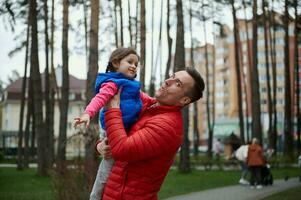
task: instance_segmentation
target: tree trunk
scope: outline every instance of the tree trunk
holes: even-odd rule
[[[118,3],[120,11],[119,13],[120,15],[120,29],[121,43],[122,48],[124,45],[123,28],[123,11],[122,0],[118,0]]]
[[[277,152],[277,106],[276,108],[277,102],[277,83],[276,79],[277,75],[276,70],[276,53],[275,48],[276,40],[276,36],[275,31],[276,33],[275,24],[275,20],[273,14],[274,13],[269,12],[269,26],[268,31],[269,29],[270,47],[270,55],[272,62],[272,73],[273,93],[273,101],[272,105],[273,113],[272,132],[271,140],[270,145],[271,148],[274,149],[274,153],[276,156]],[[272,37],[271,28],[273,28],[273,35]],[[273,4],[274,2],[272,0],[272,7],[273,9]]]
[[[134,46],[136,51],[137,51],[138,37],[138,31],[139,33],[138,28],[138,22],[139,8],[139,2],[140,1],[136,0],[136,9],[135,24],[135,32],[136,30],[135,35],[135,46]]]
[[[193,148],[194,156],[198,156],[199,151],[198,151],[200,139],[199,135],[198,124],[198,104],[199,103],[195,102],[193,104]],[[191,66],[194,67],[195,67],[194,58],[194,47],[193,36],[192,17],[192,2],[193,1],[189,0],[189,17],[190,37],[191,41],[190,48],[191,46],[190,56]]]
[[[29,160],[30,154],[29,143],[31,118],[32,118],[34,110],[33,107],[33,87],[31,77],[29,77],[28,84],[28,91],[27,106],[26,123],[24,137],[25,142],[24,155],[24,167],[27,168],[29,167]],[[31,72],[31,69],[30,70]]]
[[[34,106],[35,126],[36,132],[38,135],[37,151],[38,157],[38,174],[43,176],[47,175],[47,156],[45,153],[47,147],[45,141],[45,130],[43,120],[42,97],[41,80],[39,67],[38,48],[38,36],[37,25],[37,21],[36,0],[30,0],[30,12],[31,34],[31,53],[30,60],[32,71],[33,90],[34,102]]]
[[[140,15],[141,19],[140,30],[140,57],[140,65],[141,67],[140,72],[140,76],[141,88],[144,92],[145,90],[145,59],[146,37],[146,32],[145,15],[145,0],[141,0],[140,5],[140,10],[141,14]]]
[[[152,14],[151,33],[151,51],[150,55],[151,59],[151,76],[149,90],[149,94],[150,96],[154,96],[155,90],[155,80],[156,72],[154,64],[154,0],[152,0]]]
[[[115,23],[115,28],[114,26],[115,32],[115,41],[117,49],[119,47],[120,47],[118,36],[118,26],[117,13],[118,1],[120,0],[114,0],[114,13],[115,21],[114,19]]]
[[[84,13],[84,22],[85,38],[85,49],[86,63],[88,67],[88,30],[87,15],[88,15],[87,12],[87,8],[86,1],[84,0],[82,0],[83,7]],[[111,14],[111,11],[110,12]]]
[[[49,68],[49,45],[48,26],[48,8],[47,1],[49,0],[44,0],[44,21],[45,27],[44,31],[45,37],[45,62],[46,60],[45,67],[45,104],[46,108],[45,125],[45,131],[46,145],[49,147],[51,146],[51,141],[50,130],[51,130],[49,122],[50,120],[51,105],[50,104],[50,87]],[[54,154],[51,152],[51,148],[48,148],[47,149],[46,154],[49,155],[48,160],[47,158],[48,163],[48,167],[51,167],[53,158],[51,156]]]
[[[30,25],[29,22],[29,16],[28,18],[27,33],[26,42],[25,61],[25,65],[24,74],[22,82],[21,103],[20,106],[19,125],[18,136],[18,151],[17,168],[18,170],[22,170],[24,166],[23,155],[21,154],[25,154],[22,152],[23,146],[23,121],[25,103],[25,99],[27,80],[27,75],[28,57],[29,38]],[[27,97],[28,98],[29,98],[28,94]]]
[[[184,36],[184,28],[183,15],[182,0],[177,0],[176,8],[177,12],[177,31],[176,42],[175,63],[175,71],[184,70],[185,68],[185,57]],[[187,106],[183,108],[182,113],[184,125],[183,128],[183,141],[180,152],[180,158],[179,169],[180,171],[185,173],[190,172],[189,151],[188,126],[189,128],[189,111],[188,106]]]
[[[285,68],[285,101],[284,130],[284,155],[291,159],[293,159],[293,153],[294,149],[293,142],[293,138],[292,117],[292,107],[291,90],[290,71],[289,50],[289,31],[288,27],[289,19],[288,8],[289,4],[288,0],[285,0],[285,13],[284,20],[285,40],[284,58]]]
[[[242,96],[241,77],[241,71],[239,51],[239,41],[240,43],[238,36],[239,31],[238,27],[236,14],[236,10],[234,6],[234,0],[231,0],[232,13],[234,26],[234,37],[235,47],[234,45],[235,51],[235,62],[236,68],[237,90],[238,99],[239,117],[240,134],[240,138],[243,144],[245,142],[244,133],[244,120],[243,115],[242,100]]]
[[[132,29],[131,15],[130,0],[128,0],[128,13],[129,19],[128,17],[129,29],[130,41],[130,45],[132,48],[133,44]]]
[[[269,127],[267,132],[268,134],[269,141],[269,145],[270,147],[272,146],[271,144],[273,139],[272,120],[272,100],[271,93],[270,76],[270,72],[269,67],[270,69],[269,62],[269,56],[268,51],[269,53],[268,40],[268,31],[269,27],[267,23],[268,23],[266,13],[266,9],[265,11],[266,4],[265,0],[262,0],[263,19],[264,31],[265,50],[265,63],[266,69],[267,87],[267,97],[268,109],[269,123]]]
[[[244,11],[245,24],[247,49],[247,56],[248,60],[247,73],[247,83],[245,80],[245,85],[244,89],[245,91],[246,113],[246,126],[247,134],[246,132],[247,138],[247,142],[251,141],[250,140],[250,135],[249,131],[250,127],[249,120],[250,115],[249,106],[248,96],[249,94],[247,90],[247,84],[249,84],[251,88],[252,86],[252,84],[250,82],[250,69],[252,68],[252,64],[251,59],[252,59],[251,52],[251,47],[249,41],[249,31],[247,18],[246,9],[246,3],[247,2],[243,1]]]
[[[94,95],[94,87],[97,74],[98,70],[98,41],[99,19],[99,0],[91,0],[91,15],[90,38],[90,44],[89,63],[89,67],[87,76],[86,93],[86,104],[88,104]],[[97,168],[97,163],[95,151],[94,147],[96,140],[98,136],[98,119],[96,116],[91,122],[86,134],[85,143],[85,171],[89,187],[92,183],[94,180]]]
[[[285,68],[285,107],[284,128],[284,154],[290,158],[292,159],[293,157],[293,136],[292,117],[292,107],[291,102],[292,104],[291,93],[291,89],[290,91],[291,86],[290,71],[289,50],[289,34],[288,29],[289,19],[288,8],[289,4],[288,0],[286,0],[285,3],[285,14],[284,19],[285,39],[285,50],[284,48],[285,54],[284,58]]]
[[[296,90],[296,105],[297,111],[296,115],[297,121],[297,150],[298,154],[296,155],[300,155],[301,153],[301,143],[300,139],[301,131],[301,122],[300,103],[300,70],[298,61],[299,61],[298,45],[299,41],[299,36],[298,31],[299,33],[301,26],[300,28],[300,24],[298,28],[298,1],[296,0],[294,0],[295,17],[294,38],[295,38],[294,45],[294,58],[295,72],[296,78],[295,76]]]
[[[69,23],[68,17],[69,13],[69,0],[63,0],[63,23],[62,46],[62,64],[63,62],[62,71],[62,85],[61,89],[60,110],[60,116],[59,135],[58,144],[57,157],[58,165],[59,169],[64,170],[66,166],[65,165],[66,157],[67,131],[68,115],[69,93],[69,83],[68,60],[69,59],[68,52],[68,33],[69,27],[68,23]]]
[[[168,52],[168,58],[166,68],[165,75],[165,79],[166,79],[170,76],[169,72],[170,74],[171,61],[171,57],[172,51],[171,53],[172,47],[172,39],[170,35],[170,25],[169,21],[170,15],[170,9],[169,4],[170,6],[170,0],[167,0],[167,15],[166,28],[167,36],[168,50],[167,48]]]
[[[253,35],[253,39],[252,46],[253,46],[252,50],[253,58],[253,63],[252,61],[253,66],[251,69],[251,80],[252,88],[251,86],[252,104],[252,137],[256,137],[259,141],[261,145],[262,143],[262,137],[261,118],[260,97],[259,89],[258,70],[257,66],[258,62],[257,49],[257,16],[257,0],[253,0],[253,21],[252,19],[253,25],[253,31],[252,29]]]
[[[55,91],[57,87],[56,82],[54,64],[54,22],[55,24],[54,15],[54,0],[52,0],[51,15],[51,37],[50,50],[51,48],[50,61],[51,70],[50,77],[50,88],[49,105],[50,103],[49,110],[49,123],[49,132],[48,130],[49,138],[49,148],[50,156],[49,154],[50,159],[50,163],[51,165],[53,164],[55,159],[54,146],[54,116],[55,96]]]

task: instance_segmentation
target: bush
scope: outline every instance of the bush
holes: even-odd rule
[[[4,154],[1,150],[0,152],[0,161],[1,163],[4,159]]]

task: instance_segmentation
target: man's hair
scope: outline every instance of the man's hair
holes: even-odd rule
[[[191,102],[194,102],[202,98],[204,89],[205,89],[205,83],[199,72],[194,68],[192,67],[186,67],[185,70],[194,80],[195,82],[192,88],[186,92],[186,95],[191,98]]]
[[[121,47],[116,49],[111,53],[109,60],[106,70],[106,74],[108,72],[116,72],[116,70],[113,65],[113,62],[119,62],[124,58],[129,55],[132,54],[136,55],[138,58],[138,62],[139,60],[139,56],[137,52],[133,48],[129,47],[130,48]]]

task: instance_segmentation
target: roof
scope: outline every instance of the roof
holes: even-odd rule
[[[69,84],[70,90],[81,91],[86,89],[86,80],[82,79],[79,79],[72,75],[69,75]],[[21,92],[22,88],[23,77],[21,77],[6,87],[5,91],[9,92],[18,93],[16,92]],[[45,75],[44,72],[41,76],[42,86],[43,92],[44,90],[44,83]],[[29,78],[27,78],[27,85],[28,87],[28,82]]]

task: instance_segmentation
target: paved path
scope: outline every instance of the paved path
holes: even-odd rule
[[[271,195],[297,186],[301,186],[301,181],[300,183],[299,178],[291,178],[287,181],[282,180],[284,179],[274,181],[274,182],[273,186],[268,186],[261,189],[253,189],[249,188],[251,187],[238,185],[219,188],[213,189],[197,192],[191,193],[186,195],[182,195],[165,199],[168,200],[254,200],[261,199],[263,198]]]

